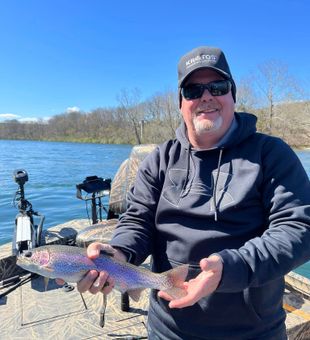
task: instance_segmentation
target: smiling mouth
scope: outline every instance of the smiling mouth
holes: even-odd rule
[[[220,111],[216,108],[211,108],[213,109],[206,109],[197,111],[197,115],[205,114],[214,113]]]

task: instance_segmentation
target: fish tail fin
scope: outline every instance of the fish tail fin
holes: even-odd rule
[[[187,294],[183,286],[183,284],[188,274],[189,267],[188,264],[184,264],[186,265],[181,265],[163,273],[167,278],[169,284],[169,288],[167,288],[161,289],[166,292],[172,297],[176,299],[183,297]]]

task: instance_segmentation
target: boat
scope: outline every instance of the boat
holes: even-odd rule
[[[45,290],[45,283],[42,277],[26,272],[16,265],[16,256],[12,252],[12,242],[0,246],[0,339],[7,339],[123,339],[130,340],[147,339],[147,321],[149,290],[144,290],[138,303],[129,299],[127,295],[114,290],[107,296],[100,294],[93,295],[87,292],[80,294],[74,285],[65,283],[62,287],[51,280]],[[105,242],[109,241],[116,224],[118,216],[125,210],[126,194],[133,182],[139,165],[144,158],[156,145],[139,145],[134,147],[128,159],[122,163],[112,182],[109,194],[109,202],[107,219],[98,222],[102,234],[92,234],[89,219],[78,219],[69,221],[42,231],[40,238],[44,244],[61,244],[87,246],[90,242],[99,240]],[[286,322],[287,332],[290,340],[310,339],[310,279],[290,271],[285,278],[286,285],[283,305],[287,315]],[[150,269],[150,257],[142,265]],[[80,185],[80,191],[86,188]],[[95,199],[94,194],[91,199]]]

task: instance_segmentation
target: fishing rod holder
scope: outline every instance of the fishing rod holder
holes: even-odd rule
[[[101,199],[106,196],[110,196],[111,184],[111,178],[105,179],[95,176],[89,176],[81,183],[76,185],[77,190],[76,195],[77,198],[86,201],[91,201],[92,205],[92,223],[95,224],[102,220],[102,210],[104,210],[107,214],[107,210],[103,204]],[[98,220],[97,207],[99,207],[99,218]]]
[[[15,218],[15,226],[12,244],[12,251],[13,255],[19,255],[21,252],[26,251],[41,245],[41,237],[44,219],[45,219],[45,216],[37,212],[32,209],[32,205],[25,197],[24,185],[28,180],[28,174],[26,170],[22,169],[18,169],[13,172],[13,180],[17,183],[19,187],[15,195],[14,200],[15,205],[19,211]],[[35,220],[38,216],[39,220],[39,224],[35,224]]]

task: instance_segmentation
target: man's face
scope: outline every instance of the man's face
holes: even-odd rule
[[[225,95],[219,96],[212,96],[206,89],[201,97],[196,99],[188,100],[182,97],[181,110],[188,132],[189,139],[193,146],[204,147],[212,147],[222,138],[230,126],[234,116],[234,103],[231,91]],[[201,69],[193,73],[186,81],[185,85],[192,84],[206,84],[216,80],[223,80],[224,78],[215,71],[208,69]]]

